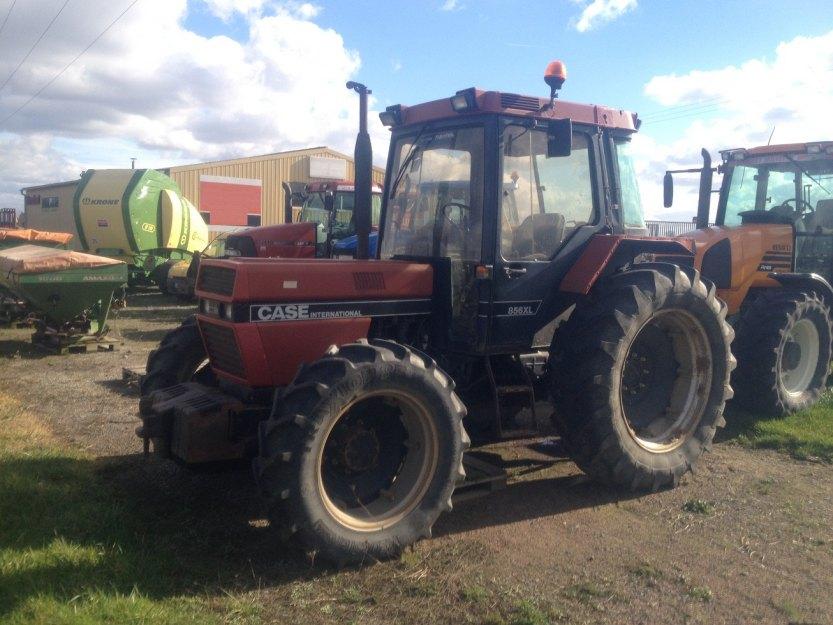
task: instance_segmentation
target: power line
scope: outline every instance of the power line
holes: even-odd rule
[[[16,3],[16,0],[12,0],[11,4],[9,8],[3,21],[2,25],[0,25],[0,34],[1,36],[4,29],[12,11]]]
[[[24,57],[23,58],[0,86],[0,92],[4,88],[25,62],[43,38],[60,15],[70,0],[65,0],[62,6],[56,14],[50,21],[46,27]]]
[[[723,105],[722,101],[714,104],[706,105],[698,109],[694,109],[677,113],[670,113],[669,115],[662,117],[656,117],[645,120],[642,121],[647,124],[651,124],[662,123],[675,120],[701,115],[719,110]]]
[[[2,120],[0,125],[4,124],[39,96],[44,91],[50,86],[72,65],[80,58],[124,16],[140,0],[132,0],[132,2],[97,36],[77,55],[51,79],[38,90],[25,102]]]
[[[701,99],[689,103],[666,106],[661,108],[652,110],[640,116],[643,117],[650,117],[658,115],[662,115],[670,111],[679,110],[698,106],[712,102],[724,100],[726,96],[713,96],[713,97]]]

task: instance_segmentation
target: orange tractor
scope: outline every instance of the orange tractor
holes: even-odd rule
[[[718,296],[727,303],[729,318],[737,333],[733,349],[738,362],[732,381],[737,403],[761,415],[786,414],[812,405],[826,388],[831,353],[833,289],[828,281],[833,273],[833,142],[817,142],[721,151],[722,163],[717,169],[712,168],[709,153],[703,149],[704,167],[681,171],[701,173],[696,230],[683,236],[692,237],[696,246],[696,267],[716,285]],[[713,172],[718,171],[723,175],[714,227],[708,227]],[[668,171],[665,180],[665,206],[673,202],[673,172]]]
[[[639,124],[636,114],[617,109],[556,100],[566,72],[557,61],[547,69],[548,98],[469,88],[430,103],[390,106],[380,116],[391,133],[376,257],[367,258],[371,224],[371,152],[366,127],[366,87],[349,83],[360,95],[362,115],[356,151],[355,221],[358,238],[356,259],[210,259],[201,264],[196,288],[200,301],[196,323],[210,361],[211,379],[186,382],[145,395],[140,402],[144,448],[186,463],[250,457],[272,524],[320,555],[337,562],[390,557],[429,533],[438,515],[451,508],[451,494],[464,480],[471,431],[477,444],[517,434],[519,414],[535,413],[547,399],[554,407],[554,422],[572,459],[595,479],[631,490],[654,490],[674,486],[710,446],[730,393],[732,331],[713,284],[693,268],[697,250],[692,239],[646,238],[629,143]]]

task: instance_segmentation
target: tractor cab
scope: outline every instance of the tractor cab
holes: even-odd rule
[[[354,214],[355,199],[354,194],[355,184],[350,181],[340,181],[336,182],[314,182],[306,185],[303,202],[296,221],[300,223],[316,223],[316,244],[318,257],[328,257],[340,241],[356,236],[356,228]],[[372,188],[371,201],[371,222],[373,227],[378,227],[381,207],[381,187],[375,184]]]
[[[433,264],[437,276],[448,276],[448,283],[437,285],[437,307],[451,312],[443,326],[453,347],[481,352],[510,351],[520,345],[548,346],[553,334],[552,311],[564,307],[568,296],[550,287],[565,277],[591,238],[598,233],[644,233],[645,226],[629,142],[639,123],[635,115],[619,110],[505,93],[467,89],[450,98],[410,107],[392,106],[380,115],[392,132],[381,228],[380,259],[407,259]]]
[[[795,268],[796,272],[817,273],[829,280],[833,279],[833,142],[767,146],[749,149],[727,150],[721,152],[724,178],[718,208],[716,223],[722,226],[761,223],[776,223],[792,225],[795,232]],[[773,271],[789,269],[790,258],[786,257],[770,263]]]

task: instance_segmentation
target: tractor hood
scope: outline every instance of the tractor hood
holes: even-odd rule
[[[213,370],[220,376],[250,388],[287,385],[292,379],[299,363],[313,361],[322,357],[330,346],[353,342],[368,337],[372,318],[396,315],[418,316],[430,314],[434,272],[430,265],[403,261],[386,260],[274,259],[240,258],[219,260],[207,259],[200,266],[196,291],[200,301],[198,323]]]

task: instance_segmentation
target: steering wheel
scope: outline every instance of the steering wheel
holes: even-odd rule
[[[785,207],[789,208],[789,204],[793,201],[796,205],[795,211],[800,218],[806,212],[814,212],[814,209],[812,205],[806,201],[800,198],[788,198],[778,207]],[[804,207],[807,207],[805,212]],[[778,208],[777,206],[772,208]]]

